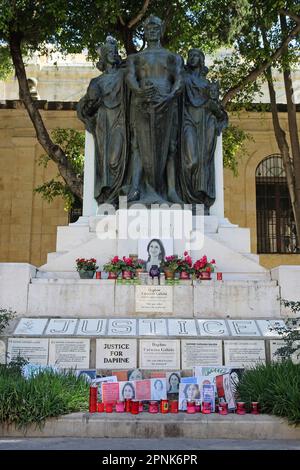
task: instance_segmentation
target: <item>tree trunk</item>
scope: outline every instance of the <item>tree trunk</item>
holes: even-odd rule
[[[294,177],[295,205],[295,209],[297,213],[297,219],[300,220],[300,146],[299,142],[297,118],[295,100],[294,102],[293,86],[290,67],[284,64],[283,74],[284,80],[286,98],[287,104],[288,120],[291,149],[293,159]],[[286,17],[280,14],[280,20],[282,33],[286,35],[287,29]],[[300,226],[296,223],[298,240],[300,240]],[[286,47],[285,54],[288,50]]]
[[[10,36],[9,44],[11,55],[15,69],[20,91],[20,96],[25,106],[36,132],[37,139],[50,158],[57,164],[60,174],[65,182],[69,187],[73,194],[82,200],[83,188],[83,179],[76,174],[69,161],[62,149],[52,141],[44,124],[42,118],[38,109],[30,94],[27,82],[27,77],[21,51],[21,43],[22,39],[19,34],[13,32]]]
[[[270,97],[271,110],[274,130],[276,139],[280,152],[282,156],[287,179],[287,183],[290,196],[293,213],[296,226],[297,236],[299,241],[300,228],[300,213],[297,204],[295,185],[294,168],[293,163],[290,157],[289,145],[288,144],[285,133],[280,124],[277,107],[276,99],[276,95],[273,82],[272,73],[270,68],[266,74],[266,75]]]

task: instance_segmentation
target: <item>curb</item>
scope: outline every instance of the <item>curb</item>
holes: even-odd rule
[[[162,415],[156,415],[145,413],[138,415],[133,415],[126,413],[119,414],[115,413],[109,414],[72,413],[61,417],[48,419],[43,427],[32,425],[28,426],[26,430],[18,429],[14,425],[0,426],[0,437],[30,437],[49,438],[53,437],[128,438],[176,438],[221,439],[245,439],[249,440],[264,439],[300,439],[300,426],[296,427],[289,424],[282,418],[266,415],[247,415],[241,416],[233,414],[223,416],[216,414],[208,415],[189,415],[185,413]]]

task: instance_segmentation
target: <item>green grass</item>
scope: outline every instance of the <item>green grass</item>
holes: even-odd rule
[[[259,401],[261,412],[288,418],[289,423],[300,424],[300,365],[294,364],[287,359],[286,361],[264,365],[259,365],[253,369],[245,371],[237,388],[239,399],[246,402],[246,406],[250,407],[251,401]]]
[[[23,427],[34,423],[38,424],[42,424],[46,418],[53,417],[73,412],[88,410],[89,386],[82,378],[78,378],[71,372],[60,374],[50,371],[44,371],[34,377],[27,379],[23,378],[18,368],[0,365],[0,422],[8,424],[14,423],[18,426]]]

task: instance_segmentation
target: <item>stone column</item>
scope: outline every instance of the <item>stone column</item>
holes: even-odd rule
[[[95,216],[97,211],[97,202],[94,197],[95,168],[95,158],[94,139],[92,134],[87,131],[85,133],[85,149],[84,172],[84,177],[83,200],[83,217]]]
[[[224,219],[224,188],[223,165],[223,158],[222,137],[222,133],[217,139],[215,154],[215,174],[216,196],[215,203],[211,206],[210,211],[210,215],[216,216],[220,219]]]

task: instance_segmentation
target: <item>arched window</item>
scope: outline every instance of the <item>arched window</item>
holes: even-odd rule
[[[256,199],[257,221],[257,253],[293,253],[297,252],[297,244],[296,231],[292,209],[287,184],[285,171],[281,155],[277,154],[273,154],[264,159],[258,166],[256,170]]]

